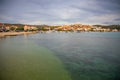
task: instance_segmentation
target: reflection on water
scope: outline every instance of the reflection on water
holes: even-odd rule
[[[119,59],[120,53],[120,42],[119,44],[120,38],[120,33],[115,33],[109,32],[111,33],[56,33],[42,34],[38,34],[28,38],[33,41],[37,44],[41,46],[41,45],[46,47],[54,52],[57,57],[63,62],[66,68],[71,74],[72,79],[75,80],[120,80],[120,57]]]

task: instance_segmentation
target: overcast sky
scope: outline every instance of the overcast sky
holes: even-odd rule
[[[0,0],[0,22],[11,23],[16,23],[33,24],[44,24],[55,25],[79,23],[84,24],[120,24],[120,0]]]

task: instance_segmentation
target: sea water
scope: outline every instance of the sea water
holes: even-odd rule
[[[42,33],[26,36],[28,37],[22,36],[13,37],[2,39],[0,42],[0,46],[2,54],[1,61],[1,77],[5,80],[10,80],[9,78],[11,78],[11,80],[15,80],[15,79],[20,80],[20,79],[24,80],[120,80],[120,33],[118,32],[91,32],[71,33],[63,33],[65,32],[59,33]],[[20,76],[22,78],[18,79]]]

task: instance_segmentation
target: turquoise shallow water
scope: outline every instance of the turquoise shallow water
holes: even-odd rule
[[[2,78],[9,80],[10,77],[11,79],[12,80],[60,80],[109,80],[120,80],[120,42],[120,33],[118,32],[106,32],[108,33],[102,32],[104,33],[95,32],[91,33],[87,32],[83,33],[46,33],[40,34],[30,35],[26,37],[20,36],[8,38],[5,39],[0,41],[0,52],[4,52],[0,57],[0,62],[2,65],[0,69],[1,72],[2,70]],[[12,73],[10,76],[10,72],[14,72],[13,76]],[[8,78],[5,78],[5,77],[7,73]],[[23,72],[19,71],[23,70]],[[24,74],[24,76],[22,75],[20,74]],[[43,65],[43,67],[40,66]],[[3,72],[6,71],[6,73]],[[19,77],[23,76],[22,77],[22,78]],[[3,54],[6,53],[8,54]],[[42,72],[40,71],[43,70]],[[16,76],[18,77],[13,77]]]

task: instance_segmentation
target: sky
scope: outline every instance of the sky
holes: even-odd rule
[[[88,24],[92,25],[99,24],[103,24],[107,25],[114,24],[120,24],[120,0],[0,0],[0,22],[7,23],[16,23],[29,24],[40,25],[38,24],[56,25],[73,24]]]

